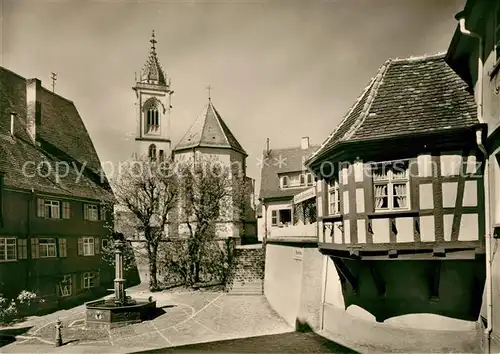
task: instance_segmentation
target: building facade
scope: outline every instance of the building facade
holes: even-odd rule
[[[483,152],[485,159],[484,189],[486,193],[485,213],[486,217],[486,259],[485,263],[486,271],[486,283],[481,314],[485,323],[485,348],[487,352],[500,352],[500,283],[499,279],[500,271],[500,262],[495,255],[498,242],[500,219],[500,112],[500,76],[499,72],[500,64],[500,1],[468,0],[463,11],[456,15],[457,27],[447,52],[446,61],[450,66],[468,85],[474,95],[477,106],[479,120],[488,127],[484,137],[479,137],[478,141],[483,145]]]
[[[176,164],[181,164],[189,161],[193,163],[198,162],[218,163],[230,170],[230,178],[236,180],[241,173],[246,189],[244,200],[244,211],[242,215],[231,209],[232,202],[226,204],[229,208],[217,223],[215,230],[216,236],[222,238],[233,237],[237,239],[240,244],[256,240],[257,226],[254,201],[254,180],[246,175],[246,167],[248,155],[229,128],[209,98],[209,102],[202,112],[176,146],[173,152],[173,159]],[[177,232],[180,237],[188,234],[188,227],[180,219]]]
[[[465,83],[446,64],[444,54],[413,58],[388,60],[370,82],[338,126],[306,163],[318,180],[316,184],[319,231],[318,250],[326,256],[323,323],[326,328],[336,321],[329,308],[340,308],[365,319],[417,328],[438,328],[445,325],[450,329],[474,330],[478,320],[485,277],[485,194],[483,184],[483,158],[476,137],[485,135],[485,126],[477,118],[475,102]]]
[[[101,244],[113,223],[112,206],[114,198],[89,135],[74,103],[44,88],[38,79],[26,79],[4,68],[0,68],[0,200],[0,293],[7,297],[14,297],[22,290],[34,291],[44,298],[47,306],[54,307],[95,297],[111,284],[112,272],[101,258]]]
[[[261,242],[265,239],[283,239],[290,240],[304,237],[313,238],[317,237],[316,216],[315,183],[313,176],[303,164],[318,146],[309,146],[309,137],[302,137],[301,146],[288,148],[271,149],[268,145],[262,156],[260,199],[261,216],[259,220],[259,233],[258,238]]]

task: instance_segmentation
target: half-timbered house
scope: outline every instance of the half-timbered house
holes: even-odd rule
[[[479,313],[485,277],[484,272],[484,190],[482,180],[482,156],[477,145],[477,137],[484,135],[484,127],[477,119],[475,102],[466,83],[447,66],[442,54],[414,58],[389,60],[382,66],[337,127],[306,163],[317,178],[317,206],[320,229],[318,249],[329,258],[325,292],[326,306],[339,296],[335,291],[336,273],[340,278],[343,307],[359,306],[379,321],[403,315],[420,314],[433,314],[474,325]],[[428,322],[418,317],[415,326],[426,326],[436,318],[430,317]],[[329,312],[325,310],[324,321],[329,321]]]

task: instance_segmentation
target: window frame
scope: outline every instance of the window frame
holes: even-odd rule
[[[70,274],[66,274],[68,275],[63,275],[63,279],[59,282],[59,291],[60,297],[68,297],[72,295],[73,279],[72,275]],[[63,283],[64,285],[66,290],[68,290],[70,291],[64,292],[63,291]],[[66,280],[69,279],[69,281]]]
[[[82,255],[85,256],[95,256],[95,238],[93,237],[82,237]],[[89,247],[90,247],[91,253],[88,253],[87,255],[86,248]],[[91,247],[89,246],[90,244],[91,246]],[[91,243],[90,241],[91,239]]]
[[[0,237],[0,240],[3,241],[3,245],[0,245],[0,254],[4,253],[3,254],[4,259],[0,259],[0,262],[11,262],[16,261],[18,260],[17,239],[16,237]],[[9,254],[8,250],[10,246],[14,251],[14,257],[12,258],[8,258]],[[8,245],[8,241],[13,241],[13,244]]]
[[[38,248],[39,250],[38,254],[38,258],[57,258],[58,252],[57,247],[57,243],[56,238],[45,237],[43,238],[38,238]],[[53,255],[49,254],[49,250],[52,249],[52,245],[53,247]],[[53,240],[53,242],[41,242],[43,241],[47,241],[49,240]],[[43,249],[47,250],[45,251],[47,252],[42,252]]]
[[[373,205],[375,212],[382,212],[401,211],[410,210],[411,206],[411,192],[409,170],[410,160],[395,160],[393,161],[388,161],[372,164],[372,175],[373,197]],[[394,199],[400,195],[395,194],[394,189],[395,185],[404,185],[406,192],[404,196],[406,199],[406,207],[394,207]],[[404,177],[394,177],[394,165],[398,164],[403,162],[406,166]],[[380,178],[376,179],[376,170],[382,165],[387,170],[384,178]],[[377,198],[387,198],[387,207],[383,208],[377,206]],[[377,186],[386,186],[386,195],[377,196],[376,189]]]
[[[58,200],[50,199],[38,198],[37,207],[37,216],[42,218],[49,219],[61,219],[61,202]],[[43,206],[43,212],[42,212],[38,209]],[[54,213],[54,209],[56,209],[58,213]],[[58,215],[55,218],[54,215]]]
[[[95,287],[95,281],[96,277],[94,273],[95,272],[84,272],[82,275],[82,288],[85,289],[90,289],[94,287]],[[88,282],[88,284],[85,283]]]
[[[279,222],[278,209],[273,209],[275,210],[271,210],[271,226],[278,226],[279,224]]]
[[[341,214],[341,204],[340,189],[340,185],[338,179],[334,179],[328,183],[328,215],[336,215]]]
[[[99,214],[99,206],[96,204],[85,203],[84,206],[84,219],[90,221],[100,221]],[[94,217],[95,214],[95,219]]]
[[[289,186],[288,181],[289,183],[288,178],[289,180],[288,176],[284,175],[286,176],[281,176],[280,181],[281,179],[281,187],[284,188],[288,188]]]

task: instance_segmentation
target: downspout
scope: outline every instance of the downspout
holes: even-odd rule
[[[486,227],[485,240],[486,266],[486,285],[487,325],[485,333],[487,344],[486,352],[490,353],[491,349],[492,313],[492,289],[491,266],[491,233],[490,210],[489,169],[489,156],[483,142],[483,130],[479,128],[476,132],[476,141],[479,149],[484,156],[485,160],[484,172],[485,208],[485,223]],[[465,25],[465,20],[464,13],[462,12],[455,16],[459,23],[461,33],[468,36],[478,39],[478,47],[477,80],[476,84],[477,88],[476,96],[477,106],[477,116],[480,123],[485,124],[483,113],[483,38],[479,35],[468,30]]]

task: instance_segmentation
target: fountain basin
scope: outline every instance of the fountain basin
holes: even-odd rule
[[[114,299],[104,299],[85,303],[86,309],[86,313],[85,324],[86,328],[97,329],[109,329],[123,326],[144,321],[150,318],[156,312],[156,301],[154,300],[150,301],[146,299],[144,300],[140,299],[130,300],[125,304],[121,306],[114,305]]]

